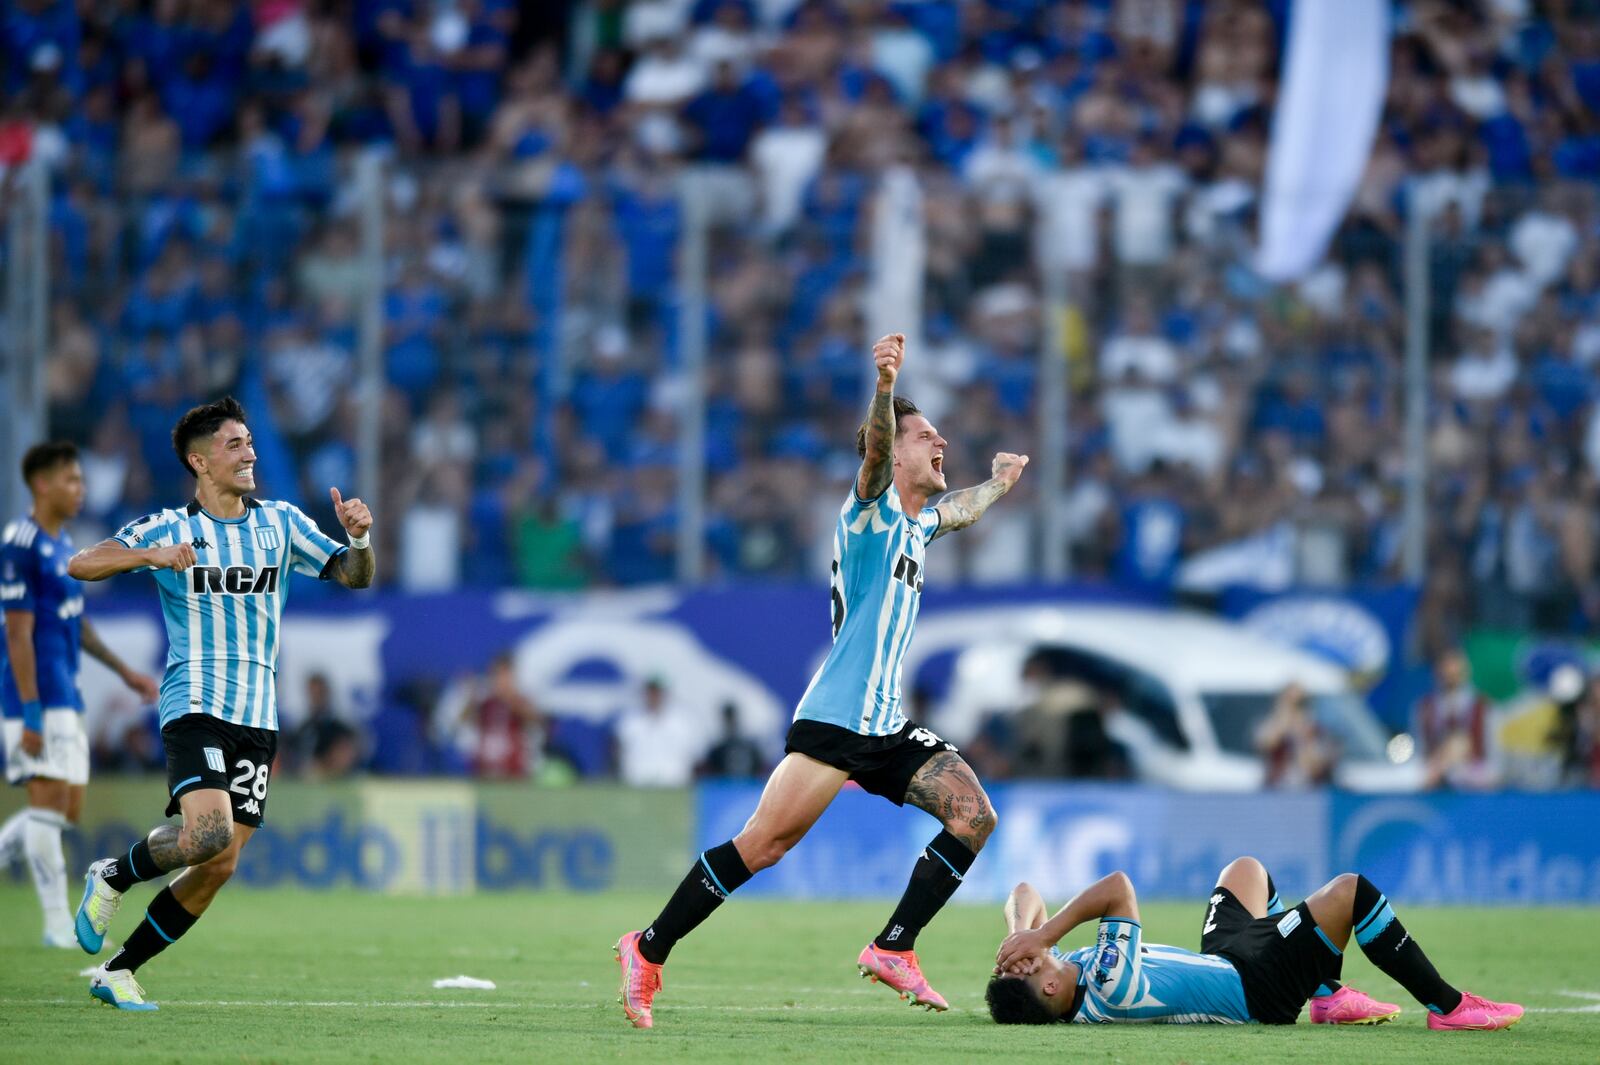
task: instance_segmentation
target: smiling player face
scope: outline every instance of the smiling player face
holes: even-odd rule
[[[897,473],[909,476],[914,487],[930,494],[947,490],[942,463],[947,442],[924,416],[915,413],[901,419],[895,443],[894,460]]]
[[[244,424],[236,420],[228,420],[223,423],[212,436],[192,453],[204,461],[194,463],[196,469],[220,494],[242,496],[255,490],[256,484],[254,471],[256,460],[252,437]]]

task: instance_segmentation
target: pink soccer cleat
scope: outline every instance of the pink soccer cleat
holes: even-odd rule
[[[1384,1023],[1393,1019],[1401,1013],[1401,1007],[1396,1004],[1380,1002],[1347,984],[1332,994],[1315,998],[1311,1002],[1310,1021],[1315,1024],[1372,1025]]]
[[[625,1016],[634,1027],[647,1029],[653,1027],[652,1007],[654,995],[662,989],[661,965],[649,962],[637,949],[641,934],[638,930],[624,934],[614,947],[621,970],[621,989],[618,1001],[623,1005]]]
[[[920,968],[915,951],[889,951],[869,943],[858,957],[857,965],[863,978],[882,983],[894,990],[913,1006],[920,1005],[931,1011],[944,1011],[948,1009],[948,1002],[930,987]]]
[[[1493,1002],[1471,993],[1463,992],[1461,1001],[1455,1009],[1447,1014],[1435,1014],[1430,1011],[1427,1020],[1428,1028],[1436,1030],[1494,1030],[1508,1028],[1522,1019],[1525,1008],[1516,1004]]]

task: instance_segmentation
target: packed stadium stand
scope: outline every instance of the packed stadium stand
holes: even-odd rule
[[[1403,220],[1416,203],[1429,209],[1428,571],[1418,619],[1423,662],[1446,650],[1470,622],[1581,631],[1599,619],[1600,233],[1600,10],[1585,0],[1397,3],[1392,70],[1380,132],[1358,194],[1323,267],[1295,286],[1269,284],[1253,267],[1259,197],[1286,24],[1280,0],[634,0],[349,0],[6,0],[0,25],[0,174],[36,158],[50,166],[50,429],[82,444],[90,492],[79,543],[189,492],[167,436],[176,415],[201,398],[232,391],[250,410],[266,488],[331,524],[325,486],[354,481],[357,408],[381,403],[385,584],[405,589],[622,587],[674,578],[685,174],[707,192],[706,548],[710,578],[817,579],[827,573],[830,524],[857,465],[853,441],[867,386],[875,196],[887,174],[915,175],[924,284],[906,388],[951,440],[951,483],[982,480],[995,450],[1038,451],[1041,351],[1068,359],[1067,486],[1056,506],[1076,576],[1137,588],[1205,587],[1233,572],[1286,564],[1297,581],[1334,587],[1385,581],[1401,573]],[[937,583],[1003,584],[1031,578],[1040,556],[1037,487],[1024,479],[1015,505],[940,551]],[[374,152],[384,160],[383,396],[357,388],[358,306],[367,283],[355,165]],[[1047,277],[1067,295],[1055,330],[1043,312]]]

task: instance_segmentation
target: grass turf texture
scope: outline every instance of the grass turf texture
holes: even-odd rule
[[[1092,1062],[1183,1063],[1368,1063],[1595,1062],[1600,1048],[1600,916],[1593,910],[1399,909],[1447,978],[1480,993],[1537,1008],[1592,1011],[1532,1013],[1508,1033],[1437,1033],[1426,1030],[1423,1011],[1351,947],[1344,975],[1359,987],[1405,1007],[1399,1020],[1377,1028],[1284,1027],[1059,1026],[1045,1029],[999,1028],[984,1012],[982,990],[1001,926],[998,907],[951,906],[925,935],[920,952],[932,982],[953,1004],[949,1014],[925,1014],[855,976],[855,954],[880,926],[888,904],[793,904],[735,899],[679,948],[668,967],[654,1031],[632,1031],[615,1002],[618,971],[609,949],[617,935],[648,920],[661,900],[643,896],[488,895],[465,899],[401,899],[352,893],[226,892],[192,934],[140,973],[158,1014],[121,1013],[92,1000],[78,971],[91,963],[86,955],[38,946],[39,916],[30,889],[11,883],[0,888],[0,1060],[7,1062],[358,1062],[777,1061],[972,1062],[1034,1052]],[[1198,904],[1146,906],[1146,934],[1154,941],[1194,946],[1202,913]],[[143,884],[131,893],[108,938],[118,941],[132,930],[153,890]],[[433,990],[432,980],[464,973],[497,981],[496,991]]]

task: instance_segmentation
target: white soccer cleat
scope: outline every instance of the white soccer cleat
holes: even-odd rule
[[[120,1010],[137,1011],[155,1011],[159,1008],[155,1003],[146,1001],[144,991],[132,972],[127,970],[108,970],[103,966],[95,970],[90,980],[90,992],[93,997]]]
[[[121,903],[122,894],[109,886],[102,876],[103,869],[112,864],[113,859],[101,859],[91,864],[85,876],[86,887],[74,921],[74,930],[77,943],[87,954],[98,954],[103,947],[105,934]]]

